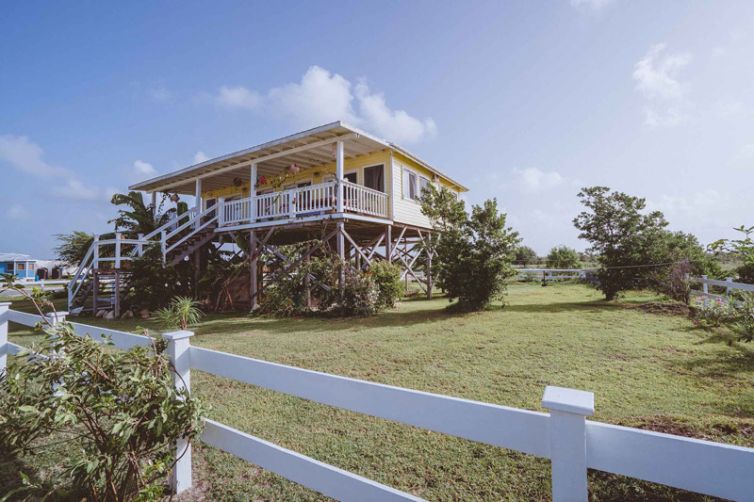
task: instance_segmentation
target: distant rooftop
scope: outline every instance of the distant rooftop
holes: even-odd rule
[[[0,253],[0,262],[25,261],[37,261],[30,256],[30,255],[18,253]]]

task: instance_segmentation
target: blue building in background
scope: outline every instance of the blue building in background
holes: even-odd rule
[[[0,253],[0,274],[14,274],[19,280],[26,281],[34,281],[36,278],[36,260],[31,258],[31,256],[17,253]]]

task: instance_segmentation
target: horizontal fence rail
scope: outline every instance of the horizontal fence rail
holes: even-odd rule
[[[192,346],[190,351],[191,367],[205,372],[325,404],[402,423],[497,446],[511,448],[542,457],[547,456],[547,414],[407,389],[313,371]]]
[[[211,420],[205,420],[205,429],[200,440],[210,445],[282,476],[338,500],[357,500],[366,502],[391,501],[418,501],[422,499],[363,477],[324,463]]]
[[[549,413],[524,410],[349,378],[192,346],[189,342],[192,332],[180,331],[163,335],[168,342],[168,354],[177,371],[176,386],[190,385],[190,370],[194,369],[316,402],[549,459],[552,463],[553,500],[586,500],[588,496],[587,468],[641,479],[707,495],[737,500],[753,500],[754,491],[754,449],[586,420],[594,411],[593,393],[547,386],[542,403]],[[201,441],[333,498],[357,501],[390,501],[423,500],[415,496],[327,464],[212,420],[205,418],[205,428]],[[5,368],[5,358],[26,349],[6,340],[9,321],[32,327],[43,320],[42,316],[9,310],[9,303],[0,303],[0,367]],[[72,323],[76,334],[102,340],[104,335],[110,337],[119,349],[152,344],[150,337],[76,323]],[[191,486],[191,448],[179,440],[177,452],[186,452],[176,466],[172,480],[174,490],[179,493]],[[65,312],[47,318],[59,322],[64,318]]]

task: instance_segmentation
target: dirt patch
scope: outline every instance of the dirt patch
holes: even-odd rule
[[[646,313],[677,316],[690,317],[691,311],[687,305],[681,303],[669,302],[651,302],[638,305],[634,307]]]

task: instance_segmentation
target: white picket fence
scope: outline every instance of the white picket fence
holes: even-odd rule
[[[704,494],[736,500],[754,500],[754,449],[585,420],[594,413],[594,396],[591,392],[547,386],[541,403],[550,413],[537,412],[391,386],[313,371],[189,345],[192,332],[180,331],[163,335],[168,341],[168,353],[176,368],[176,385],[190,385],[190,370],[194,369],[324,404],[549,459],[552,463],[552,485],[553,501],[588,500],[587,468],[641,479]],[[413,495],[313,459],[207,418],[202,441],[335,499],[353,501],[422,500]],[[20,346],[7,341],[8,321],[31,326],[42,320],[39,316],[9,310],[10,303],[1,303],[0,308],[0,364],[5,368],[6,356],[22,350]],[[119,349],[151,343],[148,337],[74,323],[75,333],[85,336],[109,335]],[[176,447],[179,453],[186,451],[176,467],[172,483],[177,493],[192,486],[190,445],[179,443]]]

